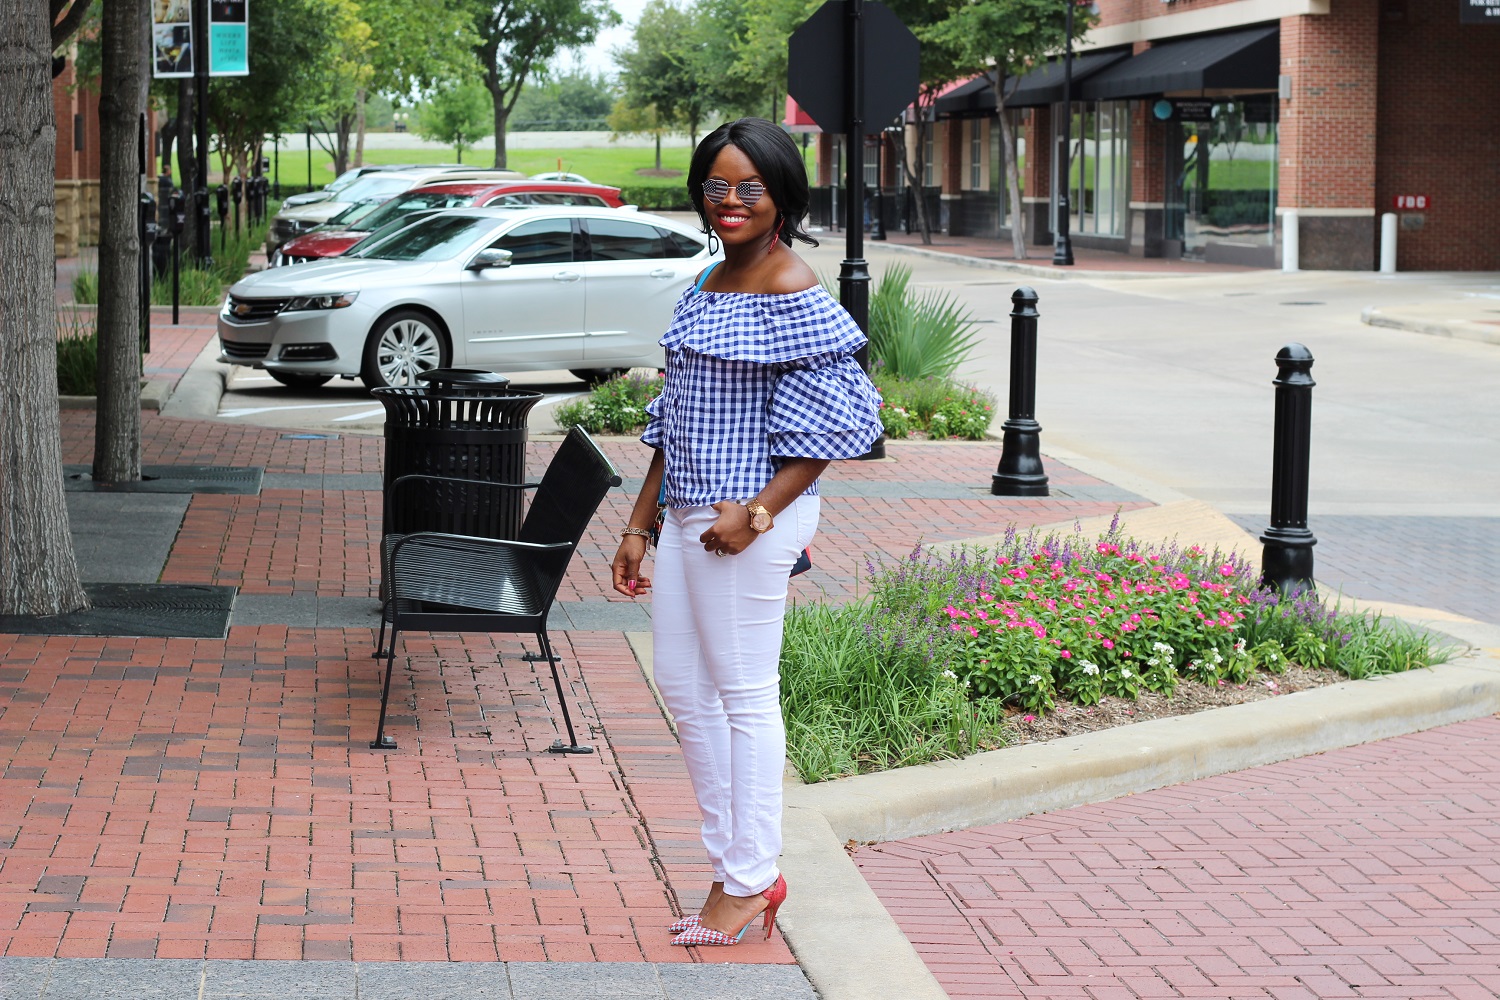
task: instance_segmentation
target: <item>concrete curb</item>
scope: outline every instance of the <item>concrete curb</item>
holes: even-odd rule
[[[217,416],[227,377],[225,366],[218,363],[219,349],[218,337],[210,338],[179,381],[167,404],[161,411],[163,416],[185,419],[212,419]]]
[[[1404,316],[1399,311],[1368,307],[1361,312],[1361,321],[1368,325],[1419,333],[1425,335],[1451,338],[1500,345],[1500,325],[1490,325],[1461,318],[1439,319]]]
[[[930,258],[954,265],[1007,271],[1035,278],[1050,280],[1153,280],[1167,278],[1198,277],[1192,273],[1173,272],[1106,271],[1083,269],[1065,269],[1019,261],[972,257],[918,246],[886,242],[869,242],[868,237],[865,245],[867,253],[874,249],[884,249],[897,253]],[[1221,276],[1223,272],[1206,272],[1203,276]]]
[[[143,380],[140,392],[140,408],[144,410],[160,411],[171,397],[173,389],[171,383],[163,380],[149,380]],[[59,395],[59,406],[60,410],[97,409],[97,396],[67,395]]]

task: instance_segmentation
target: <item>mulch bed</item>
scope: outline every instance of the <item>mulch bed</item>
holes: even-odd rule
[[[1135,700],[1107,696],[1096,706],[1083,706],[1062,702],[1049,715],[1037,716],[1016,712],[1007,721],[1008,745],[1046,741],[1148,720],[1185,715],[1208,709],[1262,700],[1347,680],[1347,676],[1328,668],[1309,669],[1293,665],[1282,675],[1258,673],[1243,685],[1222,683],[1217,687],[1184,680],[1171,697],[1145,691]]]

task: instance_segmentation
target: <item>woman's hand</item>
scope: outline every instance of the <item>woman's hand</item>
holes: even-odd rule
[[[744,551],[759,536],[750,526],[750,512],[745,506],[727,499],[713,505],[719,516],[711,527],[698,538],[704,545],[706,551],[727,555],[733,555]]]
[[[616,592],[632,598],[649,591],[651,584],[650,578],[642,575],[640,570],[647,546],[647,540],[644,536],[632,534],[623,537],[612,564],[613,586]]]

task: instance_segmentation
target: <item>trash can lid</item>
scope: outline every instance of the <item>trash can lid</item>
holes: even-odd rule
[[[455,388],[488,389],[504,388],[511,381],[508,377],[489,370],[465,368],[430,369],[415,376],[432,387],[450,386]]]

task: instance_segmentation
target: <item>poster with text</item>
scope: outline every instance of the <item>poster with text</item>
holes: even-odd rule
[[[209,70],[211,76],[236,76],[248,75],[248,0],[211,0],[209,15]]]

